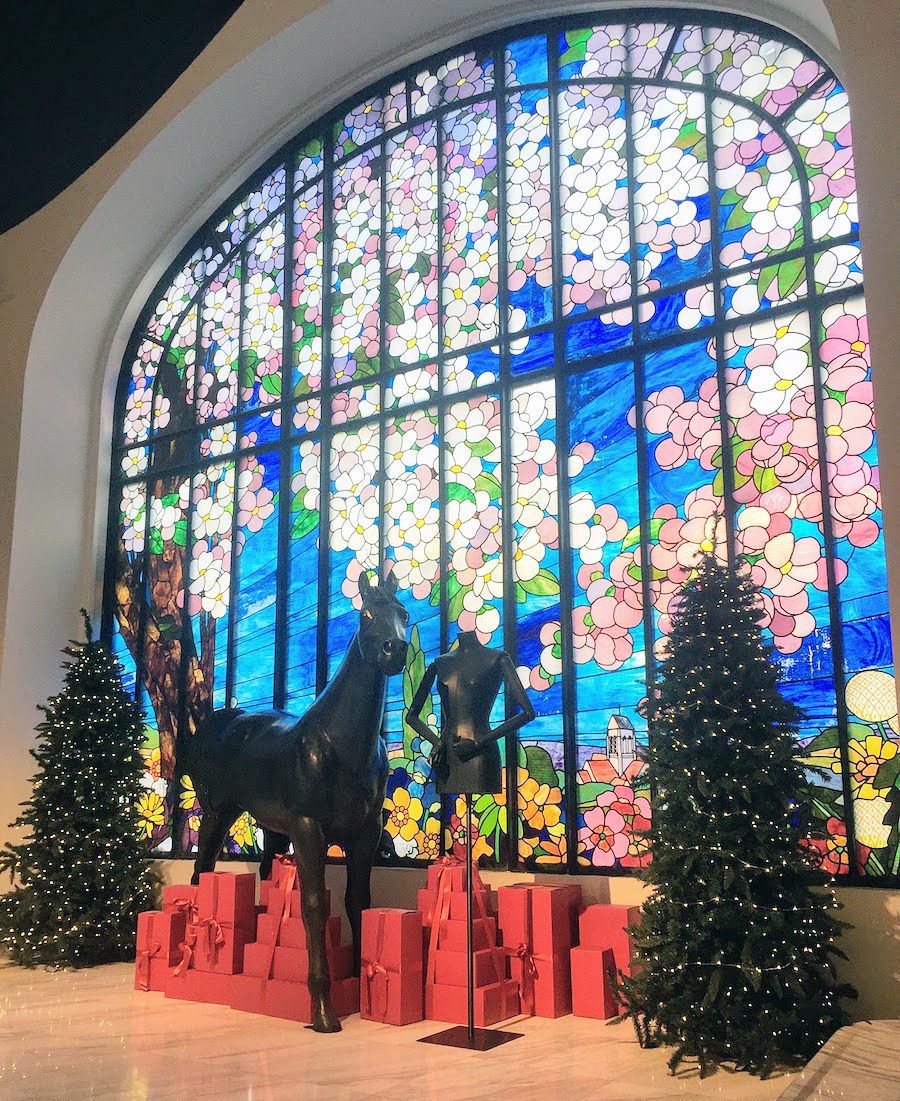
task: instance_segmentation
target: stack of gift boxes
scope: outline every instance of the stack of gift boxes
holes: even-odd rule
[[[623,1011],[615,999],[613,977],[619,971],[630,975],[632,970],[632,947],[628,930],[640,922],[640,908],[598,904],[587,907],[579,918],[580,944],[571,949],[572,1005],[575,1016],[606,1019],[616,1016]]]
[[[467,1023],[467,973],[466,864],[446,859],[429,867],[427,886],[418,893],[418,908],[423,917],[425,937],[425,1019],[458,1024]],[[519,1013],[518,984],[509,975],[506,956],[497,939],[497,919],[493,912],[490,894],[473,866],[473,933],[474,1011],[476,1025],[483,1027],[502,1021]]]
[[[245,947],[243,974],[234,979],[230,1004],[233,1008],[307,1023],[312,1021],[312,1004],[307,985],[309,970],[309,956],[296,868],[291,860],[277,860],[273,866],[272,877],[260,884],[260,912],[257,919],[256,939]],[[353,977],[353,946],[341,944],[341,918],[330,913],[330,892],[325,891],[325,937],[333,1007],[339,1017],[355,1012],[359,1009],[359,980]]]
[[[167,997],[229,1005],[233,976],[242,970],[244,947],[254,936],[256,918],[255,897],[255,877],[252,873],[237,875],[212,873],[202,874],[198,887],[167,887],[164,893],[163,914],[184,916],[185,930],[177,962],[166,978],[165,991]]]
[[[308,987],[308,953],[295,867],[288,861],[278,861],[273,870],[273,878],[260,884],[260,905],[256,906],[256,874],[203,873],[197,887],[175,886],[164,888],[163,911],[139,914],[135,988],[164,991],[167,997],[229,1005],[237,1009],[309,1023],[313,1017]],[[326,921],[326,938],[333,1006],[340,1017],[358,1010],[359,982],[353,976],[352,946],[341,944],[341,917],[329,916]]]

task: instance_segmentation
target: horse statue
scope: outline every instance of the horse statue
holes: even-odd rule
[[[332,1006],[325,943],[325,855],[330,841],[342,845],[346,853],[346,910],[353,937],[355,974],[359,974],[361,946],[361,912],[370,906],[370,872],[382,833],[382,811],[388,774],[387,752],[381,733],[388,676],[400,673],[405,666],[407,613],[396,597],[396,581],[390,576],[383,586],[371,585],[364,573],[360,579],[361,608],[358,629],[335,676],[301,718],[278,711],[244,712],[234,708],[214,711],[184,746],[178,772],[190,774],[203,813],[192,882],[197,884],[201,872],[213,869],[229,829],[243,811],[249,812],[266,831],[261,873],[268,874],[274,854],[292,842],[302,890],[302,912],[309,948],[309,987],[313,1008],[313,1029],[320,1032],[337,1032],[341,1027]]]

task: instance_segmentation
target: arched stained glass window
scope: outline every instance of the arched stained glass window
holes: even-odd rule
[[[462,802],[437,798],[420,745],[401,717],[427,662],[467,629],[512,653],[539,717],[505,746],[505,792],[476,798],[477,851],[487,864],[612,872],[640,865],[650,804],[642,751],[649,736],[642,709],[669,626],[668,605],[704,545],[746,555],[764,592],[765,618],[788,695],[805,709],[806,763],[817,766],[809,848],[821,868],[861,881],[898,874],[898,721],[891,660],[873,411],[847,96],[831,72],[801,44],[758,24],[699,14],[687,21],[631,12],[628,21],[549,21],[495,34],[409,69],[338,109],[284,147],[197,235],[149,300],[121,374],[110,521],[107,626],[148,715],[145,829],[156,853],[188,854],[195,842],[198,810],[190,784],[171,781],[175,730],[190,727],[210,705],[305,710],[336,667],[353,634],[359,575],[392,569],[413,625],[407,673],[390,681],[385,732],[392,764],[386,824],[397,860],[431,859],[465,838]],[[245,815],[227,843],[234,855],[257,851],[257,831]]]

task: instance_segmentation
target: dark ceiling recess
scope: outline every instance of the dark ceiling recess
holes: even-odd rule
[[[241,5],[241,0],[191,0],[187,3],[111,2],[107,0],[11,0],[0,19],[0,33],[5,44],[0,114],[5,179],[0,187],[0,233],[36,212],[74,181],[135,124],[189,66]]]

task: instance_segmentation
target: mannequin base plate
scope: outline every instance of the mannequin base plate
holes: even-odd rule
[[[474,1036],[470,1039],[467,1026],[459,1025],[426,1037],[420,1038],[418,1042],[428,1043],[480,1051],[490,1050],[507,1042],[522,1036],[523,1034],[475,1027]]]

